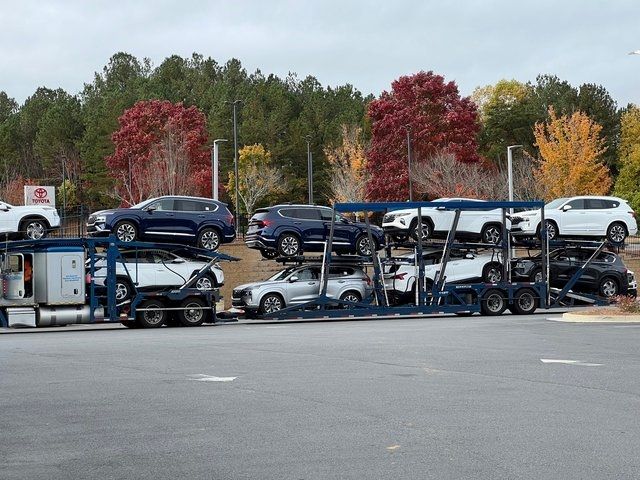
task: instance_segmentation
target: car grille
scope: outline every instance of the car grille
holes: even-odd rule
[[[515,217],[511,217],[511,223],[512,225],[516,225],[524,221],[524,219],[523,217],[513,216]]]
[[[232,293],[232,299],[239,299],[242,297],[242,293],[244,293],[240,290],[233,290]]]

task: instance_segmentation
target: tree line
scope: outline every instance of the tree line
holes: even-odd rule
[[[531,82],[508,80],[477,88],[469,98],[461,96],[456,84],[430,71],[400,77],[380,97],[366,96],[350,85],[323,87],[314,77],[298,78],[294,73],[282,78],[257,71],[249,74],[235,58],[222,65],[197,53],[188,58],[170,56],[157,66],[126,53],[117,53],[78,94],[40,87],[20,105],[5,92],[0,92],[0,169],[3,200],[15,202],[26,182],[64,185],[68,201],[96,208],[134,203],[146,196],[173,193],[211,195],[210,144],[219,137],[229,141],[221,144],[221,199],[234,203],[232,103],[238,99],[239,163],[239,188],[244,210],[249,212],[264,203],[306,201],[307,141],[313,157],[316,202],[408,199],[409,174],[414,181],[414,198],[460,195],[504,198],[506,146],[523,145],[516,153],[516,193],[519,198],[546,198],[564,195],[613,192],[631,200],[635,208],[640,208],[640,112],[634,104],[620,108],[603,86],[588,83],[576,87],[552,75],[541,75]],[[411,173],[407,166],[409,152],[414,163]]]

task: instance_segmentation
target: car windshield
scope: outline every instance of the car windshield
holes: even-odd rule
[[[154,198],[152,198],[139,203],[132,206],[129,208],[141,209],[143,208],[150,203],[156,199]]]
[[[268,281],[274,281],[283,280],[297,268],[298,267],[289,267],[277,273],[268,279]]]
[[[551,209],[559,207],[559,206],[569,199],[567,198],[558,198],[546,204],[545,207],[547,209]]]

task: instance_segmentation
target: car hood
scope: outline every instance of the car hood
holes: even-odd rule
[[[44,205],[23,205],[21,206],[12,206],[10,211],[27,213],[32,212],[41,212],[42,210],[51,211],[56,211],[55,207]]]
[[[264,281],[262,282],[256,282],[244,284],[236,286],[233,290],[239,291],[240,290],[245,290],[252,289],[265,286],[266,285],[276,285],[288,283],[290,282],[286,281]]]
[[[354,225],[366,231],[367,225],[366,223],[362,222],[353,222],[353,226]],[[373,232],[377,231],[381,233],[383,232],[382,228],[376,225],[372,224],[370,224],[370,225],[372,232]]]
[[[104,209],[106,210],[102,210],[94,212],[91,215],[95,216],[100,215],[111,215],[117,213],[123,209]]]
[[[417,208],[409,208],[405,209],[401,209],[388,211],[387,214],[399,215],[404,214],[417,214]],[[431,210],[435,209],[435,207],[422,207],[422,210]]]

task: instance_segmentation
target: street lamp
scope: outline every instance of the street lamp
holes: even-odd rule
[[[215,139],[212,146],[212,197],[214,200],[218,200],[218,194],[219,188],[218,186],[219,182],[218,177],[219,167],[218,150],[219,152],[218,145],[221,142],[227,142],[227,139]]]
[[[409,197],[409,201],[413,201],[413,193],[411,173],[412,171],[411,146],[411,125],[405,125],[404,127],[406,131],[407,139],[407,150],[408,172],[408,179]]]
[[[304,137],[307,143],[307,155],[308,177],[308,202],[311,206],[313,203],[313,175],[312,154],[310,148],[310,143],[312,139],[311,134]]]
[[[522,148],[522,145],[512,145],[507,147],[508,161],[508,199],[511,203],[513,200],[514,193],[513,190],[513,158],[512,151],[517,148]],[[510,209],[510,212],[513,213],[512,209]]]

